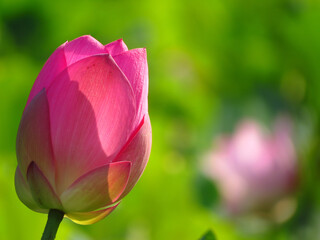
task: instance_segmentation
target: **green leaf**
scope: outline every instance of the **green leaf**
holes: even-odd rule
[[[217,240],[217,239],[214,234],[212,230],[210,230],[206,232],[200,240]]]

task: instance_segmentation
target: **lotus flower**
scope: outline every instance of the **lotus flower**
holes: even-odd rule
[[[265,210],[272,207],[276,202],[289,195],[296,188],[297,166],[295,149],[291,139],[291,131],[290,122],[285,118],[280,118],[276,120],[274,131],[270,133],[256,121],[249,119],[242,121],[237,127],[232,137],[217,137],[215,146],[208,156],[205,163],[205,171],[208,176],[214,180],[225,204],[227,209],[230,213],[237,214],[246,213],[257,210]]]
[[[35,211],[46,213],[51,209],[56,209],[61,211],[74,222],[81,224],[90,224],[100,220],[109,214],[130,191],[137,182],[147,163],[151,147],[151,127],[148,112],[148,71],[146,53],[146,49],[137,49],[129,50],[122,40],[103,45],[90,36],[82,36],[70,42],[63,43],[49,58],[39,74],[31,90],[18,130],[16,148],[18,165],[15,176],[15,184],[17,195],[26,206]]]

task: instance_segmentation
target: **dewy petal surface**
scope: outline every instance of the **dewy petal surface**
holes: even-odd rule
[[[38,206],[41,206],[46,209],[62,209],[61,207],[61,203],[54,190],[47,179],[46,178],[38,167],[33,161],[28,168],[27,175],[27,180],[30,187],[31,193],[35,202],[37,202]]]
[[[51,85],[52,82],[58,74],[62,72],[66,67],[67,66],[65,57],[64,52],[64,48],[66,43],[64,43],[54,51],[54,52],[49,58],[41,70],[33,86],[28,98],[27,103],[25,108],[28,108],[27,107],[33,98],[44,88],[46,88]]]
[[[122,193],[126,186],[129,177],[131,164],[130,162],[119,162],[115,163],[111,163],[93,170],[76,180],[60,197],[64,208],[68,212],[85,212],[94,210],[113,203],[117,200]]]
[[[136,120],[134,125],[137,126],[141,121],[143,117],[148,111],[148,98],[147,100],[148,92],[148,73],[147,56],[146,51],[143,47],[139,49],[135,49],[125,52],[113,57],[119,67],[123,72],[126,76],[130,82],[136,97],[137,115]]]
[[[49,211],[45,209],[41,209],[37,203],[35,201],[32,196],[31,191],[28,184],[25,180],[19,168],[20,167],[17,167],[15,175],[15,186],[16,192],[18,196],[22,203],[23,203],[29,208],[35,211],[45,213]]]
[[[111,55],[114,56],[123,52],[129,51],[128,50],[128,49],[126,45],[122,39],[118,39],[120,40],[117,40],[106,45],[105,46],[106,51]]]
[[[140,177],[148,161],[151,149],[151,142],[152,138],[151,133],[151,126],[149,117],[147,114],[143,119],[142,125],[137,129],[138,131],[132,137],[123,149],[116,158],[114,162],[121,161],[119,162],[126,161],[130,161],[132,164],[130,176],[127,186],[125,190],[121,195],[120,199],[129,193],[136,183]]]
[[[87,212],[80,212],[68,213],[66,216],[72,220],[74,222],[78,224],[85,225],[87,225],[95,223],[101,220],[111,213],[119,204],[119,203],[114,206],[104,209],[95,211]]]
[[[68,66],[84,58],[94,55],[98,54],[107,53],[104,46],[98,41],[94,38],[90,36],[86,35],[78,38],[66,44],[64,50],[67,66]]]
[[[135,115],[135,99],[130,84],[126,78],[109,55],[98,55],[83,59],[72,65],[57,78],[54,83],[48,90],[48,95],[50,112],[52,140],[58,175],[56,181],[59,194],[79,177],[91,170],[108,163],[108,158],[117,154],[128,139],[132,131],[132,126]]]
[[[43,88],[33,99],[25,110],[22,117],[17,136],[16,148],[18,164],[23,176],[26,177],[27,169],[29,165],[32,161],[36,163],[46,176],[51,184],[54,186],[55,169],[54,165],[53,152],[51,142],[49,109],[48,102],[45,90]]]

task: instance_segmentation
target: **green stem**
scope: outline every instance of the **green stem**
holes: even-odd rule
[[[48,220],[43,233],[41,240],[51,240],[55,239],[56,234],[59,226],[64,216],[64,212],[54,209],[50,209],[48,216]]]

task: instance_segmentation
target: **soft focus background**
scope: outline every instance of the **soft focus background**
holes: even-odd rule
[[[141,179],[133,190],[110,216],[96,224],[88,226],[77,225],[66,219],[62,223],[56,239],[79,240],[102,240],[106,239],[129,240],[189,240],[198,239],[209,229],[213,229],[220,240],[287,240],[320,240],[320,131],[320,2],[316,0],[271,0],[265,1],[241,0],[157,0],[61,1],[0,0],[0,232],[0,240],[31,239],[40,239],[47,216],[31,211],[20,202],[15,193],[13,181],[16,164],[15,149],[15,138],[21,115],[32,85],[45,61],[60,44],[86,34],[90,34],[104,44],[122,37],[129,48],[147,47],[150,80],[149,109],[153,131],[153,145],[149,163]],[[265,219],[245,216],[231,216],[223,209],[217,188],[202,172],[204,156],[211,150],[215,137],[221,134],[231,134],[238,122],[247,117],[252,118],[269,128],[278,114],[286,114],[293,121],[293,139],[298,157],[299,177],[299,186],[293,197],[297,204],[292,217],[282,223],[275,223]]]

